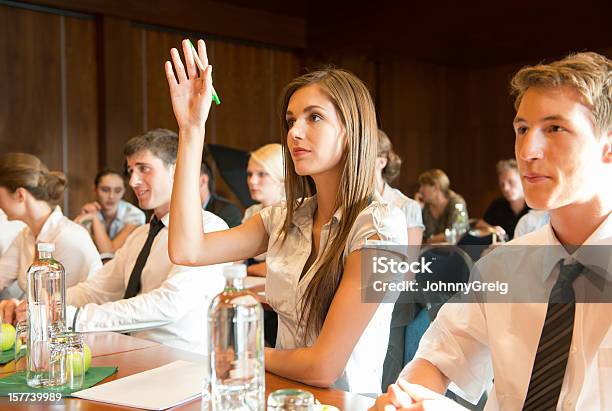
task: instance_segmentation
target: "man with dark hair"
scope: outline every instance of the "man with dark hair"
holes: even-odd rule
[[[206,323],[203,316],[212,297],[222,291],[224,284],[221,264],[202,267],[186,267],[173,264],[168,256],[168,229],[170,205],[178,143],[178,135],[168,130],[156,129],[131,139],[126,143],[125,151],[130,186],[134,191],[141,209],[154,211],[150,222],[135,229],[111,261],[99,270],[90,274],[87,280],[69,288],[66,293],[67,309],[67,325],[79,332],[109,331],[130,332],[135,336],[168,345],[177,348],[204,354],[206,346]],[[227,229],[225,222],[213,214],[202,210],[203,229],[207,232]],[[7,303],[2,306],[6,321],[11,321],[15,307]],[[23,302],[18,309],[18,320],[23,315],[25,307]]]
[[[230,228],[240,225],[242,218],[242,213],[238,207],[225,198],[215,193],[215,180],[213,171],[204,154],[200,170],[200,196],[203,209],[212,213],[222,218],[227,223]]]

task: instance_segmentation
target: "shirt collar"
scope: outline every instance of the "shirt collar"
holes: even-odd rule
[[[55,231],[60,224],[63,220],[63,214],[60,206],[56,206],[43,225],[36,239],[36,242],[43,242],[53,240],[48,236],[52,236]]]
[[[295,210],[292,221],[293,225],[300,229],[308,224],[311,224],[317,207],[317,198],[316,194],[312,196],[307,198],[306,198],[300,206]],[[342,219],[343,213],[343,209],[340,207],[333,215],[331,220],[331,224],[337,224]]]
[[[167,229],[169,226],[169,213],[168,213],[162,217],[161,220],[161,221]],[[152,219],[154,215],[150,218]]]
[[[612,279],[612,253],[607,252],[612,243],[612,212],[606,218],[578,249],[571,254],[563,247],[555,235],[550,222],[544,227],[546,239],[544,249],[545,254],[542,260],[542,271],[544,280],[546,280],[553,270],[560,259],[564,259],[568,264],[576,261],[582,264],[586,267],[590,267],[591,272],[603,274],[607,275],[608,279]]]

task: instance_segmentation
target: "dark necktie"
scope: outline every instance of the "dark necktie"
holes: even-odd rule
[[[575,310],[575,297],[572,285],[584,268],[580,263],[565,265],[561,259],[559,276],[550,294],[546,316],[535,359],[528,390],[523,410],[554,410],[559,399],[568,359],[572,339]]]
[[[145,243],[138,256],[130,277],[124,296],[124,299],[132,298],[140,292],[141,286],[141,274],[151,250],[152,244],[156,236],[164,226],[164,224],[154,216],[150,223],[150,229]]]

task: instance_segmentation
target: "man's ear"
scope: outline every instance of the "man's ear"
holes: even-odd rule
[[[605,140],[603,146],[603,154],[602,152],[604,163],[608,164],[612,164],[612,131],[610,131],[604,138]]]

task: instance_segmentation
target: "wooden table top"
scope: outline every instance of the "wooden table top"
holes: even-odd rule
[[[92,366],[118,366],[118,372],[104,380],[102,383],[111,381],[164,365],[177,360],[184,360],[194,362],[203,362],[206,357],[136,338],[114,333],[92,333],[85,338],[92,349]],[[374,403],[373,399],[367,397],[338,390],[319,388],[305,385],[270,373],[266,373],[266,399],[270,392],[283,388],[300,388],[309,391],[323,404],[333,405],[342,410],[365,410]],[[58,402],[9,402],[8,397],[0,397],[0,409],[23,410],[76,410],[80,411],[97,410],[134,410],[134,408],[123,407],[73,398],[62,399]],[[201,399],[197,399],[186,404],[172,408],[172,410],[191,411],[202,411]],[[114,353],[109,352],[114,349]]]

